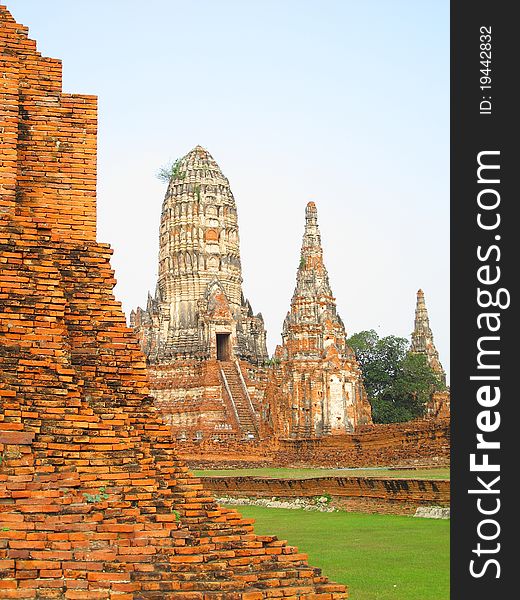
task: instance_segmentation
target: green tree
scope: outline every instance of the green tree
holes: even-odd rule
[[[168,184],[171,179],[185,179],[185,173],[181,173],[180,169],[181,165],[181,159],[177,159],[177,160],[171,163],[160,168],[157,174],[157,178],[161,181]]]
[[[443,387],[436,374],[430,367],[424,355],[407,352],[409,344],[408,340],[394,336],[380,338],[374,330],[359,332],[348,339],[348,343],[355,353],[363,373],[364,384],[372,407],[373,422],[380,423],[399,422],[411,420],[424,414],[426,404],[431,393]]]
[[[348,344],[354,351],[362,369],[365,387],[370,398],[382,394],[395,379],[398,373],[400,363],[404,359],[409,342],[404,338],[390,336],[380,339],[378,335],[374,330],[359,332],[348,339]]]

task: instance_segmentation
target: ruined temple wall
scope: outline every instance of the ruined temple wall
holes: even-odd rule
[[[437,391],[432,394],[426,406],[426,418],[441,419],[450,419],[450,390],[445,391]]]
[[[404,465],[444,466],[449,465],[450,455],[450,433],[449,422],[432,420],[382,425],[368,425],[361,427],[355,434],[340,436],[330,436],[316,440],[281,440],[279,457],[282,465],[296,465],[301,464],[326,467],[354,467]]]
[[[329,496],[334,506],[349,510],[395,514],[413,514],[418,507],[431,505],[442,506],[450,506],[450,480],[401,479],[370,477],[320,477],[304,479],[291,479],[256,477],[231,477],[205,476],[202,480],[207,488],[218,497],[255,498],[281,498],[285,499],[302,498],[314,498],[322,496]]]
[[[266,390],[265,401],[269,408],[269,419],[275,433],[280,437],[308,438],[323,435],[340,435],[355,431],[357,427],[371,422],[371,410],[357,365],[334,356],[335,360],[328,361],[315,359],[299,360],[286,360],[282,358],[272,371]]]
[[[422,466],[429,467],[450,465],[450,433],[449,420],[432,420],[382,425],[368,425],[360,427],[358,433],[307,439],[278,439],[274,437],[255,443],[235,441],[224,444],[214,443],[210,440],[204,440],[199,443],[187,442],[176,442],[177,453],[185,459],[192,468],[248,467],[274,466],[279,467],[298,466],[321,467],[410,466]]]
[[[265,390],[266,421],[269,425],[277,437],[289,437],[291,430],[292,418],[292,413],[291,404],[286,401],[286,396],[283,391],[284,380],[282,374],[282,368],[277,365],[270,371]]]
[[[162,414],[165,422],[170,427],[172,436],[193,439],[199,436],[206,437],[219,433],[237,431],[237,426],[231,408],[227,406],[223,398],[218,365],[217,361],[181,361],[170,365],[150,365],[148,368],[150,391],[155,400],[156,405]]]

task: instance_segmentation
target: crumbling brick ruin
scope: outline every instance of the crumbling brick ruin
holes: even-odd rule
[[[180,439],[209,436],[220,439],[259,439],[263,424],[260,418],[267,358],[266,334],[261,313],[254,316],[250,303],[243,297],[237,214],[234,198],[227,180],[210,154],[198,146],[173,165],[162,209],[160,232],[159,273],[155,296],[149,296],[146,310],[139,308],[130,314],[130,321],[145,353],[149,369],[151,391],[171,428]]]
[[[437,375],[442,384],[446,384],[446,375],[439,358],[439,355],[434,343],[433,336],[430,326],[428,313],[423,290],[419,289],[417,293],[417,298],[415,315],[414,330],[411,336],[411,341],[410,352],[425,355],[428,363],[432,369]],[[445,419],[450,417],[450,394],[449,390],[433,392],[426,407],[426,416],[430,418],[436,418]]]
[[[169,428],[164,426],[148,392],[144,357],[112,292],[114,281],[108,245],[96,243],[96,97],[61,93],[61,62],[40,56],[25,27],[16,23],[5,7],[0,5],[0,58],[3,76],[0,80],[0,122],[2,152],[0,178],[0,333],[0,598],[7,599],[129,600],[302,598],[328,600],[347,597],[343,586],[331,583],[306,562],[306,557],[273,536],[256,536],[251,521],[218,506],[172,451]]]
[[[371,423],[371,408],[363,385],[361,371],[354,353],[347,345],[345,327],[337,311],[324,261],[315,203],[309,202],[306,208],[306,220],[296,284],[289,311],[283,325],[282,344],[275,353],[275,366],[267,389],[266,400],[269,406],[274,429],[281,437],[307,438],[331,434],[338,435],[353,431],[357,426]]]

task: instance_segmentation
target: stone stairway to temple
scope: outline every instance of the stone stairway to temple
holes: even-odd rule
[[[230,396],[230,400],[233,405],[236,417],[240,428],[245,436],[254,439],[258,439],[258,431],[254,409],[241,375],[239,371],[240,368],[238,364],[231,361],[222,361],[220,364],[221,375],[226,393]]]

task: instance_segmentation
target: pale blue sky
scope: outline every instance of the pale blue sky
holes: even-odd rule
[[[147,291],[155,288],[160,210],[165,188],[154,176],[159,167],[200,144],[210,151],[230,181],[238,207],[245,294],[266,320],[270,350],[275,348],[293,291],[307,201],[317,203],[326,263],[340,313],[350,334],[371,327],[381,334],[409,335],[413,327],[416,290],[424,288],[434,335],[444,366],[449,373],[449,2],[445,0],[197,0],[148,0],[5,0],[15,18],[28,27],[42,54],[63,59],[65,91],[99,95],[99,130],[98,239],[113,245],[118,297],[127,311],[146,300]]]

